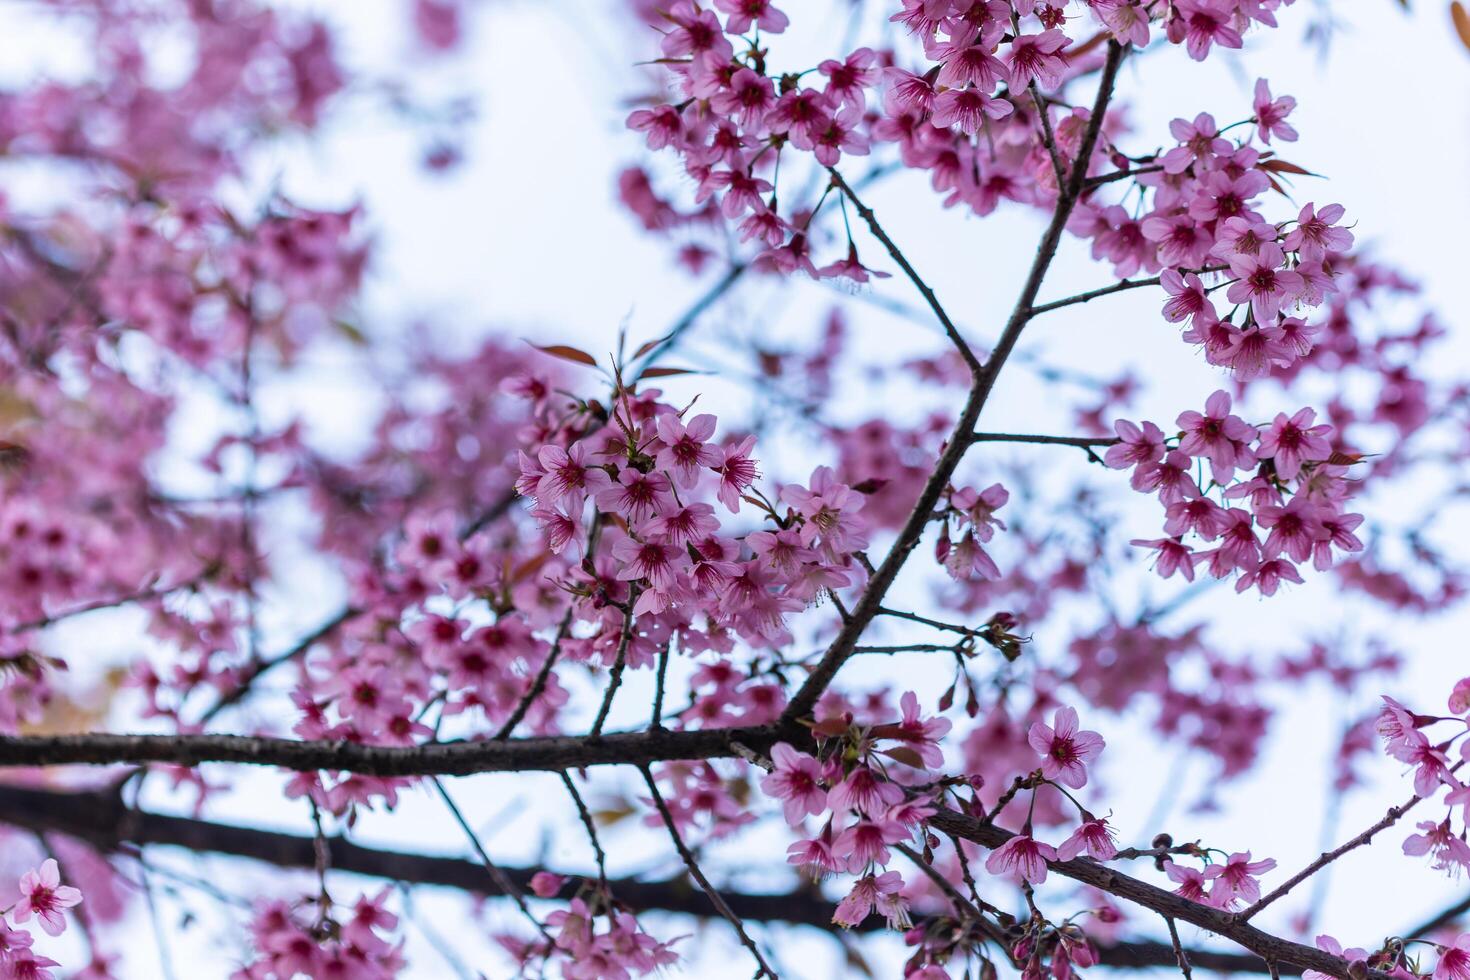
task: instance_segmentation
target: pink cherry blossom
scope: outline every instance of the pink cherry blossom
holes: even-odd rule
[[[1090,817],[1085,819],[1075,832],[1056,848],[1060,860],[1070,860],[1084,852],[1095,860],[1103,861],[1112,860],[1117,853],[1114,835],[1105,818]]]
[[[993,851],[986,861],[987,870],[996,875],[1013,874],[1032,884],[1041,884],[1047,879],[1047,863],[1058,860],[1058,853],[1052,846],[1035,840],[1028,835],[1015,835]]]
[[[1057,780],[1073,788],[1079,788],[1087,784],[1086,765],[1094,760],[1101,752],[1105,745],[1103,738],[1095,732],[1080,730],[1077,712],[1068,705],[1056,709],[1052,727],[1039,722],[1032,725],[1028,733],[1028,742],[1034,750],[1043,756],[1042,771],[1044,778]]]
[[[797,751],[786,743],[778,743],[771,748],[771,758],[774,765],[773,771],[762,778],[761,787],[764,792],[783,801],[783,808],[787,823],[797,826],[805,815],[819,815],[827,810],[827,791],[821,787],[822,767],[814,757]]]
[[[1298,140],[1298,132],[1284,121],[1296,105],[1296,100],[1287,95],[1273,101],[1268,83],[1265,79],[1257,79],[1254,91],[1254,107],[1259,136],[1263,143],[1268,144],[1273,135],[1287,142]]]
[[[34,913],[43,930],[50,935],[59,936],[65,929],[66,924],[61,912],[82,903],[82,894],[77,888],[60,884],[58,861],[48,858],[36,869],[24,873],[19,880],[20,899],[13,909],[13,918],[18,923],[27,922]]]

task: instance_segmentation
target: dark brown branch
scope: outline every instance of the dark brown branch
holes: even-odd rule
[[[312,837],[128,809],[114,793],[46,790],[0,785],[0,822],[32,831],[63,834],[81,840],[104,853],[118,853],[125,845],[177,847],[196,853],[238,857],[286,868],[312,870],[317,860]],[[337,836],[325,838],[333,871],[397,881],[409,885],[432,885],[501,898],[502,894],[480,864],[469,860],[360,846]],[[831,931],[832,902],[815,892],[805,890],[787,893],[722,892],[727,904],[744,920],[805,925]],[[703,917],[711,915],[707,901],[684,879],[655,881],[615,877],[608,884],[619,899],[634,908]],[[1143,941],[1100,947],[1102,964],[1129,968],[1172,964],[1173,950],[1166,944]],[[1193,950],[1188,954],[1199,967],[1232,972],[1266,973],[1263,961],[1238,954]],[[531,877],[543,867],[501,867],[518,889],[529,890]],[[868,933],[885,928],[878,916],[855,928]]]
[[[592,726],[590,734],[593,739],[600,738],[614,699],[621,683],[626,664],[627,654],[633,634],[633,608],[639,595],[636,588],[630,591],[625,612],[618,646],[610,674],[608,687]]]
[[[1164,170],[1163,165],[1146,165],[1104,174],[1089,178],[1086,186],[1090,189],[1110,183]]]
[[[529,920],[550,944],[556,942],[545,926],[536,916],[530,907],[524,889],[517,885],[509,876],[489,855],[483,844],[439,779],[435,778],[430,781],[457,824],[470,843],[482,866],[501,893],[511,898],[519,908],[525,918]]]
[[[1095,103],[1068,182],[1060,190],[1053,216],[1040,241],[1032,266],[995,348],[978,373],[951,437],[887,556],[871,576],[859,600],[823,656],[783,712],[782,719],[788,721],[807,716],[850,656],[859,639],[881,608],[882,601],[921,538],[936,505],[965,455],[971,434],[1003,368],[1033,314],[1032,307],[1057,250],[1067,222],[1080,195],[1091,158],[1126,49],[1110,40]]]
[[[734,928],[742,944],[749,950],[759,967],[755,977],[769,976],[773,980],[779,980],[779,976],[768,964],[755,941],[747,933],[743,920],[729,905],[703,872],[693,854],[687,846],[650,770],[645,765],[641,771],[654,803],[675,846],[689,873],[698,883],[713,906]]]
[[[536,701],[544,691],[570,628],[574,613],[574,607],[569,607],[559,624],[546,658],[527,691],[518,703],[510,716],[494,736],[496,740],[508,739]]]
[[[983,628],[974,628],[933,619],[911,612],[884,607],[880,607],[879,615],[901,619],[922,624],[943,631],[956,633],[969,637],[983,638],[987,631]]]
[[[1132,280],[1125,279],[1111,285],[1033,307],[1031,312],[1033,316],[1071,305],[1089,302],[1090,300],[1120,292],[1138,288],[1160,285],[1160,277],[1151,277],[1146,279]]]
[[[1044,144],[1049,156],[1059,192],[1066,182],[1066,175],[1044,100],[1034,79],[1030,82],[1029,89],[1037,110]]]
[[[1111,285],[1032,307],[1031,315],[1036,316],[1063,307],[1088,302],[1094,299],[1120,292],[1160,284],[1162,279],[1158,276],[1143,279],[1131,280],[1126,279]],[[1227,266],[1212,266],[1194,270],[1182,270],[1198,274],[1216,272],[1226,270]]]
[[[734,741],[763,752],[777,741],[810,744],[809,731],[793,723],[679,732],[664,730],[607,734],[595,739],[577,735],[500,740],[438,742],[406,747],[373,746],[341,741],[306,741],[260,736],[218,735],[154,735],[97,733],[73,735],[0,737],[0,768],[73,764],[169,763],[191,767],[208,762],[274,766],[295,771],[334,770],[381,776],[464,775],[481,772],[559,771],[596,765],[635,765],[678,759],[694,760],[735,756]]]
[[[1185,980],[1192,980],[1191,962],[1181,943],[1176,923],[1172,917],[1164,916],[1165,919],[1178,966]]]

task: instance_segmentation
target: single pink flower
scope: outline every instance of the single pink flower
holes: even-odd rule
[[[1273,101],[1267,79],[1257,79],[1254,91],[1254,109],[1259,137],[1263,143],[1269,144],[1272,134],[1285,141],[1295,141],[1298,137],[1297,131],[1284,121],[1296,105],[1296,99],[1287,95]]]
[[[663,448],[659,449],[656,460],[659,467],[669,473],[679,487],[689,489],[697,484],[702,468],[719,468],[724,459],[723,451],[709,442],[715,432],[717,421],[713,415],[703,414],[695,416],[686,425],[675,413],[665,412],[658,416],[655,424]]]
[[[1146,421],[1140,426],[1130,421],[1119,419],[1114,424],[1115,433],[1120,441],[1108,449],[1104,457],[1105,464],[1110,468],[1123,469],[1145,463],[1158,462],[1165,454],[1164,432],[1154,423]]]
[[[819,815],[827,809],[827,791],[821,787],[822,767],[816,758],[796,750],[785,742],[774,744],[771,750],[771,756],[774,766],[773,771],[761,778],[761,788],[767,794],[783,801],[783,811],[789,825],[798,826],[805,815]]]
[[[1328,440],[1334,430],[1331,425],[1313,425],[1317,413],[1311,408],[1303,408],[1291,417],[1279,412],[1272,424],[1262,430],[1257,455],[1262,459],[1273,458],[1278,475],[1287,480],[1295,479],[1304,463],[1319,462],[1328,459],[1332,454],[1332,446]]]
[[[1035,35],[1021,35],[1013,39],[1006,59],[1009,75],[1009,87],[1012,92],[1023,92],[1034,78],[1045,88],[1053,88],[1060,84],[1062,74],[1067,66],[1067,57],[1060,52],[1072,42],[1060,29],[1051,29]]]
[[[1178,572],[1188,581],[1194,581],[1194,567],[1199,559],[1192,549],[1175,537],[1154,539],[1131,539],[1130,544],[1136,547],[1144,547],[1152,549],[1155,553],[1153,566],[1161,578],[1168,579]]]
[[[1188,900],[1203,904],[1209,904],[1210,900],[1206,890],[1206,883],[1220,875],[1221,869],[1219,865],[1208,865],[1202,870],[1181,866],[1170,860],[1165,860],[1163,866],[1168,877],[1180,886],[1173,892]]]
[[[1028,741],[1033,749],[1043,756],[1042,773],[1045,778],[1058,781],[1072,788],[1080,788],[1087,783],[1086,765],[1097,757],[1105,746],[1103,738],[1095,732],[1080,730],[1077,712],[1069,706],[1057,708],[1053,719],[1054,727],[1038,722],[1032,725],[1028,734]]]
[[[986,869],[995,875],[1015,874],[1033,885],[1043,883],[1047,877],[1047,862],[1058,860],[1058,853],[1052,846],[1035,840],[1028,835],[1019,834],[1012,837],[989,856],[986,862]]]
[[[65,929],[65,921],[61,913],[65,910],[79,904],[82,900],[82,893],[75,887],[61,885],[58,863],[55,859],[47,858],[37,869],[25,872],[19,880],[20,899],[13,909],[14,922],[25,923],[34,914],[44,931],[50,935],[59,937]]]
[[[1281,247],[1273,242],[1261,246],[1256,254],[1236,253],[1228,258],[1231,274],[1237,279],[1227,289],[1227,298],[1233,303],[1250,303],[1256,323],[1271,326],[1284,306],[1301,294],[1304,284],[1303,276],[1298,272],[1284,268],[1285,256]]]
[[[1231,396],[1223,390],[1214,392],[1206,401],[1205,412],[1185,411],[1176,420],[1184,435],[1179,444],[1179,451],[1193,457],[1209,458],[1215,481],[1224,485],[1230,481],[1236,469],[1248,469],[1255,464],[1256,458],[1249,445],[1257,436],[1256,429],[1231,412]]]
[[[1232,902],[1241,901],[1252,903],[1258,900],[1261,894],[1257,876],[1275,868],[1277,863],[1273,858],[1252,862],[1250,851],[1231,854],[1223,866],[1211,891],[1212,903],[1222,908],[1228,908]]]
[[[1058,856],[1063,860],[1070,860],[1085,851],[1088,855],[1096,860],[1104,861],[1113,859],[1117,853],[1114,835],[1105,818],[1093,817],[1085,820],[1057,849]]]
[[[1440,957],[1433,973],[1433,980],[1470,980],[1470,934],[1461,934],[1452,945],[1440,947]]]

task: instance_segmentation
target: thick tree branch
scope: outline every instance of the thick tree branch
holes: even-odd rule
[[[438,742],[406,747],[374,746],[348,742],[306,741],[260,736],[218,735],[154,735],[97,733],[73,735],[0,737],[0,767],[45,766],[71,764],[167,763],[189,766],[212,762],[273,766],[296,771],[333,770],[380,776],[464,775],[482,772],[560,771],[598,765],[635,765],[679,759],[694,760],[736,756],[735,742],[765,753],[777,740],[809,745],[809,731],[797,723],[690,731],[659,730],[606,734],[599,737],[565,736],[483,741]]]
[[[177,847],[193,852],[240,857],[281,867],[312,870],[317,862],[313,837],[128,809],[114,792],[62,791],[0,785],[0,823],[38,832],[59,833],[81,840],[104,853],[114,853],[127,845]],[[501,895],[479,862],[362,846],[338,837],[325,839],[332,869],[337,871],[396,881],[408,885],[431,885],[495,896]],[[747,921],[776,922],[811,926],[831,931],[832,902],[813,890],[785,893],[745,893],[726,890],[721,893],[732,911]],[[707,899],[684,878],[656,882],[617,877],[607,882],[615,895],[635,909],[708,917],[713,913]],[[1169,944],[1141,941],[1099,947],[1102,964],[1117,967],[1153,967],[1173,964],[1174,954]],[[1190,961],[1199,967],[1229,972],[1266,973],[1265,962],[1252,956],[1204,950],[1189,950]],[[520,889],[529,890],[530,879],[541,867],[502,867],[507,877]],[[881,917],[873,916],[855,930],[863,933],[885,929]]]

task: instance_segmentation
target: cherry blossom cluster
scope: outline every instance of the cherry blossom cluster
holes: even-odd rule
[[[718,421],[710,414],[692,414],[659,400],[658,389],[616,396],[610,409],[611,420],[565,446],[551,442],[521,456],[518,489],[534,503],[531,513],[539,522],[552,553],[584,558],[568,587],[603,625],[599,636],[579,647],[611,664],[620,647],[631,665],[649,664],[661,639],[677,631],[686,645],[697,637],[696,649],[719,648],[729,632],[757,646],[777,646],[790,640],[784,618],[828,592],[860,583],[864,571],[852,556],[868,544],[862,494],[837,480],[830,467],[817,467],[806,485],[785,484],[773,502],[753,488],[758,473],[751,437],[722,444],[714,439]],[[770,521],[769,528],[731,535],[714,505],[735,516],[752,507]],[[589,525],[599,528],[597,555],[586,554]],[[641,634],[630,636],[622,621],[638,616]]]
[[[772,4],[716,4],[716,11],[682,0],[654,20],[677,97],[628,117],[653,150],[675,149],[697,185],[693,209],[683,213],[658,194],[647,172],[634,167],[622,175],[622,198],[650,230],[718,220],[738,221],[741,240],[766,247],[754,260],[765,269],[866,282],[876,273],[861,262],[849,232],[845,253],[819,268],[813,261],[812,202],[780,202],[780,164],[788,147],[811,155],[817,165],[832,169],[846,157],[867,156],[877,143],[894,143],[905,167],[928,172],[946,207],[964,203],[977,214],[988,215],[1003,201],[1044,206],[1056,199],[1058,167],[1072,164],[1088,121],[1088,110],[1044,94],[1097,67],[1097,56],[1067,34],[1093,20],[1121,42],[1142,47],[1150,42],[1150,21],[1163,15],[1165,36],[1202,60],[1214,45],[1238,48],[1249,24],[1276,25],[1271,4],[1222,1],[1157,6],[1136,2],[1088,2],[1092,17],[1071,17],[1050,3],[905,1],[893,18],[918,40],[928,65],[911,72],[896,65],[897,53],[863,47],[805,70],[775,71],[764,40],[785,30],[789,18]],[[1158,165],[1148,156],[1136,161],[1155,193],[1153,210],[1134,218],[1119,205],[1085,204],[1068,227],[1113,261],[1121,276],[1165,266],[1234,269],[1248,284],[1232,288],[1232,296],[1260,294],[1262,341],[1250,340],[1243,363],[1259,373],[1271,355],[1289,360],[1301,334],[1276,327],[1276,315],[1287,300],[1319,302],[1327,280],[1320,260],[1351,245],[1351,233],[1335,226],[1341,207],[1305,208],[1294,231],[1265,226],[1251,201],[1274,182],[1272,173],[1303,171],[1219,137],[1208,114],[1174,127],[1183,144]],[[1286,119],[1295,100],[1274,99],[1261,81],[1252,121],[1263,144],[1297,137]],[[1128,169],[1134,162],[1118,150],[1099,145],[1095,159]],[[1258,248],[1269,243],[1315,264],[1303,271],[1288,271],[1283,253]],[[681,258],[697,272],[710,254],[702,246],[685,246]],[[1227,344],[1232,331],[1226,322],[1212,339]]]
[[[858,878],[836,909],[832,921],[849,928],[860,924],[876,909],[894,928],[907,928],[911,922],[901,873],[886,869],[892,858],[891,845],[924,838],[923,821],[936,812],[926,794],[911,792],[890,777],[882,756],[912,770],[938,769],[944,761],[938,743],[952,727],[946,718],[922,718],[916,696],[910,691],[901,698],[903,713],[900,721],[868,726],[856,726],[850,713],[818,725],[813,731],[829,743],[819,758],[781,743],[772,749],[772,771],[760,781],[764,792],[782,801],[783,813],[790,827],[804,829],[808,815],[824,819],[815,837],[795,841],[788,850],[788,861],[816,876],[844,872]],[[882,741],[897,741],[899,745],[881,750],[877,747]]]
[[[1468,811],[1459,809],[1458,831],[1456,825],[1457,808],[1470,804],[1470,787],[1457,775],[1470,757],[1470,742],[1464,739],[1470,729],[1470,678],[1464,678],[1455,685],[1448,699],[1449,716],[1422,715],[1411,711],[1387,695],[1375,726],[1389,756],[1413,768],[1413,791],[1419,799],[1431,800],[1439,796],[1446,809],[1443,820],[1418,821],[1417,832],[1406,839],[1403,846],[1405,853],[1414,856],[1428,856],[1435,868],[1457,876],[1470,868],[1470,844],[1466,844]],[[1451,731],[1432,741],[1426,730],[1447,724]]]
[[[679,960],[675,947],[678,939],[661,943],[645,932],[632,914],[594,896],[594,904],[590,906],[582,897],[573,897],[565,909],[557,909],[547,917],[547,927],[553,931],[554,947],[546,952],[547,960],[561,963],[563,974],[571,980],[599,980],[606,977],[636,977],[656,975]],[[521,940],[505,936],[502,940],[522,962],[535,958],[541,951]],[[553,896],[560,886],[559,882],[542,880],[537,893],[543,897]]]
[[[1443,943],[1418,940],[1429,948],[1435,959],[1431,970],[1427,961],[1418,956],[1414,948],[1401,940],[1390,939],[1378,949],[1372,951],[1359,947],[1344,947],[1340,941],[1328,934],[1317,935],[1315,942],[1317,947],[1336,956],[1343,957],[1354,971],[1371,969],[1397,977],[1432,977],[1436,980],[1457,980],[1470,972],[1470,934],[1459,934],[1453,940]],[[1308,970],[1303,973],[1304,980],[1328,980],[1328,975],[1316,970]]]
[[[1344,512],[1344,503],[1351,490],[1347,464],[1356,457],[1333,450],[1331,425],[1314,425],[1316,413],[1308,407],[1290,416],[1280,412],[1269,426],[1253,426],[1233,413],[1230,394],[1218,390],[1207,400],[1204,412],[1186,411],[1178,417],[1179,434],[1168,438],[1154,423],[1116,422],[1119,443],[1109,448],[1104,462],[1112,468],[1132,468],[1131,486],[1142,492],[1156,493],[1166,509],[1165,538],[1132,542],[1155,550],[1157,572],[1166,579],[1177,572],[1192,582],[1196,565],[1204,564],[1212,577],[1224,578],[1238,572],[1236,591],[1255,587],[1262,595],[1274,595],[1282,581],[1303,582],[1295,564],[1311,560],[1317,569],[1331,568],[1334,550],[1351,553],[1363,548],[1353,531],[1363,522],[1362,514]],[[1198,551],[1183,541],[1188,534],[1215,547]],[[1217,487],[1221,491],[1219,503],[1209,496]]]
[[[392,941],[399,917],[386,908],[387,888],[374,895],[359,897],[340,919],[333,917],[325,896],[294,905],[283,901],[266,902],[257,909],[250,928],[256,958],[232,974],[233,980],[287,980],[294,977],[350,977],[362,980],[391,980],[405,967],[400,944]],[[312,905],[317,905],[316,912],[308,914]]]
[[[1070,230],[1093,240],[1093,256],[1111,262],[1119,279],[1155,272],[1169,297],[1162,310],[1166,321],[1185,324],[1183,339],[1202,348],[1208,363],[1228,368],[1243,383],[1286,369],[1311,352],[1319,327],[1306,321],[1307,311],[1322,304],[1337,288],[1335,271],[1354,243],[1352,231],[1340,225],[1345,211],[1340,205],[1307,204],[1290,220],[1268,220],[1262,195],[1273,190],[1283,192],[1281,176],[1306,172],[1276,156],[1270,139],[1296,140],[1296,131],[1284,121],[1296,103],[1289,97],[1273,98],[1266,80],[1257,81],[1251,117],[1222,129],[1208,112],[1191,121],[1173,120],[1170,131],[1179,144],[1162,154],[1130,158],[1115,150],[1113,160],[1123,174],[1132,174],[1150,206],[1131,213],[1118,204],[1086,203],[1073,214]],[[1221,288],[1230,307],[1222,317],[1215,295]],[[1244,125],[1245,138],[1227,139],[1223,133]]]

